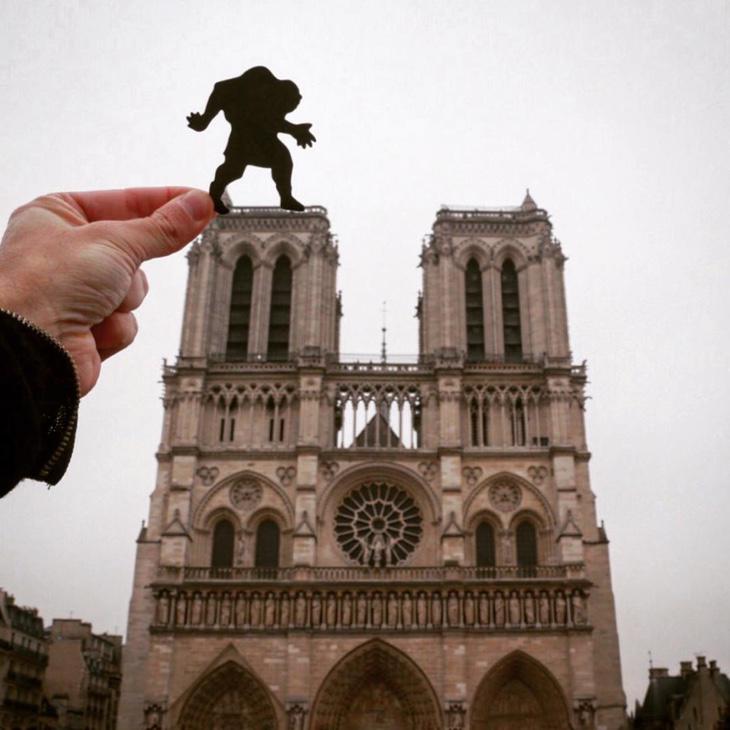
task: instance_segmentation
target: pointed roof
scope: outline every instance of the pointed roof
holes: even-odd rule
[[[376,446],[383,447],[398,447],[402,446],[401,441],[398,436],[390,426],[388,419],[381,413],[374,415],[356,437],[353,445],[359,447],[363,447],[367,446],[372,447]]]
[[[530,211],[537,210],[538,206],[530,195],[529,188],[527,188],[525,197],[521,205],[521,209],[526,211]]]

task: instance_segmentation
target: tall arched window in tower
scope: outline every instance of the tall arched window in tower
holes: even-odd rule
[[[274,269],[272,279],[271,301],[267,355],[267,360],[280,361],[288,360],[289,353],[289,345],[292,289],[292,272],[289,258],[283,255],[277,259]]]
[[[211,563],[212,568],[229,568],[233,566],[235,533],[233,525],[228,519],[222,519],[216,523],[213,533],[213,545]]]
[[[535,527],[529,520],[524,520],[517,525],[516,534],[517,564],[523,575],[531,575],[538,563],[537,536]]]
[[[280,535],[280,529],[276,522],[272,520],[264,520],[259,525],[256,531],[255,562],[255,567],[278,567],[279,563]]]
[[[467,359],[473,361],[483,360],[485,355],[482,276],[478,262],[472,258],[467,264],[465,275],[466,334],[467,338]]]
[[[476,530],[476,565],[479,567],[492,567],[496,565],[496,556],[494,530],[491,524],[483,520],[478,526]]]
[[[514,362],[522,360],[523,356],[521,330],[518,275],[512,259],[506,259],[503,264],[501,274],[502,305],[505,360]]]
[[[246,359],[248,348],[253,278],[253,269],[251,259],[247,256],[242,256],[238,259],[234,272],[232,286],[227,345],[226,352],[227,358],[235,360]]]
[[[516,446],[524,446],[526,443],[526,414],[524,405],[521,398],[517,398],[512,404],[511,411],[511,426],[512,444]]]

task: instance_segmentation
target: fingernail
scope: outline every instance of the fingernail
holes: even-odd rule
[[[196,221],[204,220],[210,217],[212,202],[208,194],[198,190],[191,190],[179,198],[180,203],[192,219]]]

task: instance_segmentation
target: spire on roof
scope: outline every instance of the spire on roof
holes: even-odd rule
[[[525,197],[521,205],[521,209],[527,211],[531,211],[536,210],[538,206],[537,206],[535,202],[531,196],[528,188],[527,187]]]

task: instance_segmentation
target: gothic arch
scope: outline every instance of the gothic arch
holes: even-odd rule
[[[558,681],[544,665],[524,652],[518,650],[509,654],[499,661],[483,678],[476,691],[472,702],[470,729],[475,730],[492,730],[496,728],[503,730],[565,730],[571,727],[566,699]]]
[[[356,648],[340,660],[326,676],[315,698],[309,730],[369,730],[372,726],[372,715],[379,712],[381,720],[391,721],[383,728],[403,730],[442,730],[442,719],[438,699],[426,675],[405,653],[379,639],[374,639]]]
[[[468,262],[473,257],[478,263],[481,271],[485,270],[489,267],[493,254],[491,246],[487,242],[482,239],[476,238],[470,238],[460,242],[456,252],[453,257],[455,265],[461,270],[465,270]]]
[[[263,683],[253,672],[235,660],[228,660],[205,674],[188,692],[181,710],[178,723],[174,726],[180,730],[207,730],[220,727],[250,727],[259,730],[277,730],[278,726],[276,709],[269,692]]]
[[[249,477],[261,483],[263,488],[276,496],[280,509],[285,515],[287,528],[291,528],[294,521],[294,510],[290,500],[283,488],[264,475],[250,470],[242,470],[221,480],[209,491],[205,495],[195,509],[193,515],[192,524],[195,529],[204,530],[208,519],[207,515],[216,509],[224,507],[230,509],[229,505],[220,503],[225,499],[221,496],[229,489],[234,482]]]
[[[464,524],[471,524],[476,514],[484,510],[493,511],[487,498],[489,488],[494,484],[502,480],[513,482],[520,487],[524,495],[522,504],[516,510],[502,514],[502,524],[507,529],[517,511],[531,510],[541,522],[544,529],[554,530],[556,524],[554,514],[546,497],[527,480],[511,472],[502,471],[496,474],[491,475],[481,482],[464,501],[463,509],[465,517]]]
[[[276,233],[269,237],[263,244],[263,252],[261,256],[261,262],[273,269],[278,258],[283,255],[289,258],[293,273],[304,261],[305,257],[303,250],[305,243],[292,234],[286,233]]]
[[[512,259],[518,273],[528,265],[528,250],[525,244],[517,239],[502,239],[496,243],[493,249],[493,260],[496,267],[500,272],[506,259]]]
[[[255,274],[256,268],[260,265],[262,258],[261,250],[263,246],[261,239],[253,235],[249,234],[243,237],[239,237],[226,245],[222,257],[223,262],[232,269],[234,269],[238,259],[245,255],[251,259],[253,269]]]

